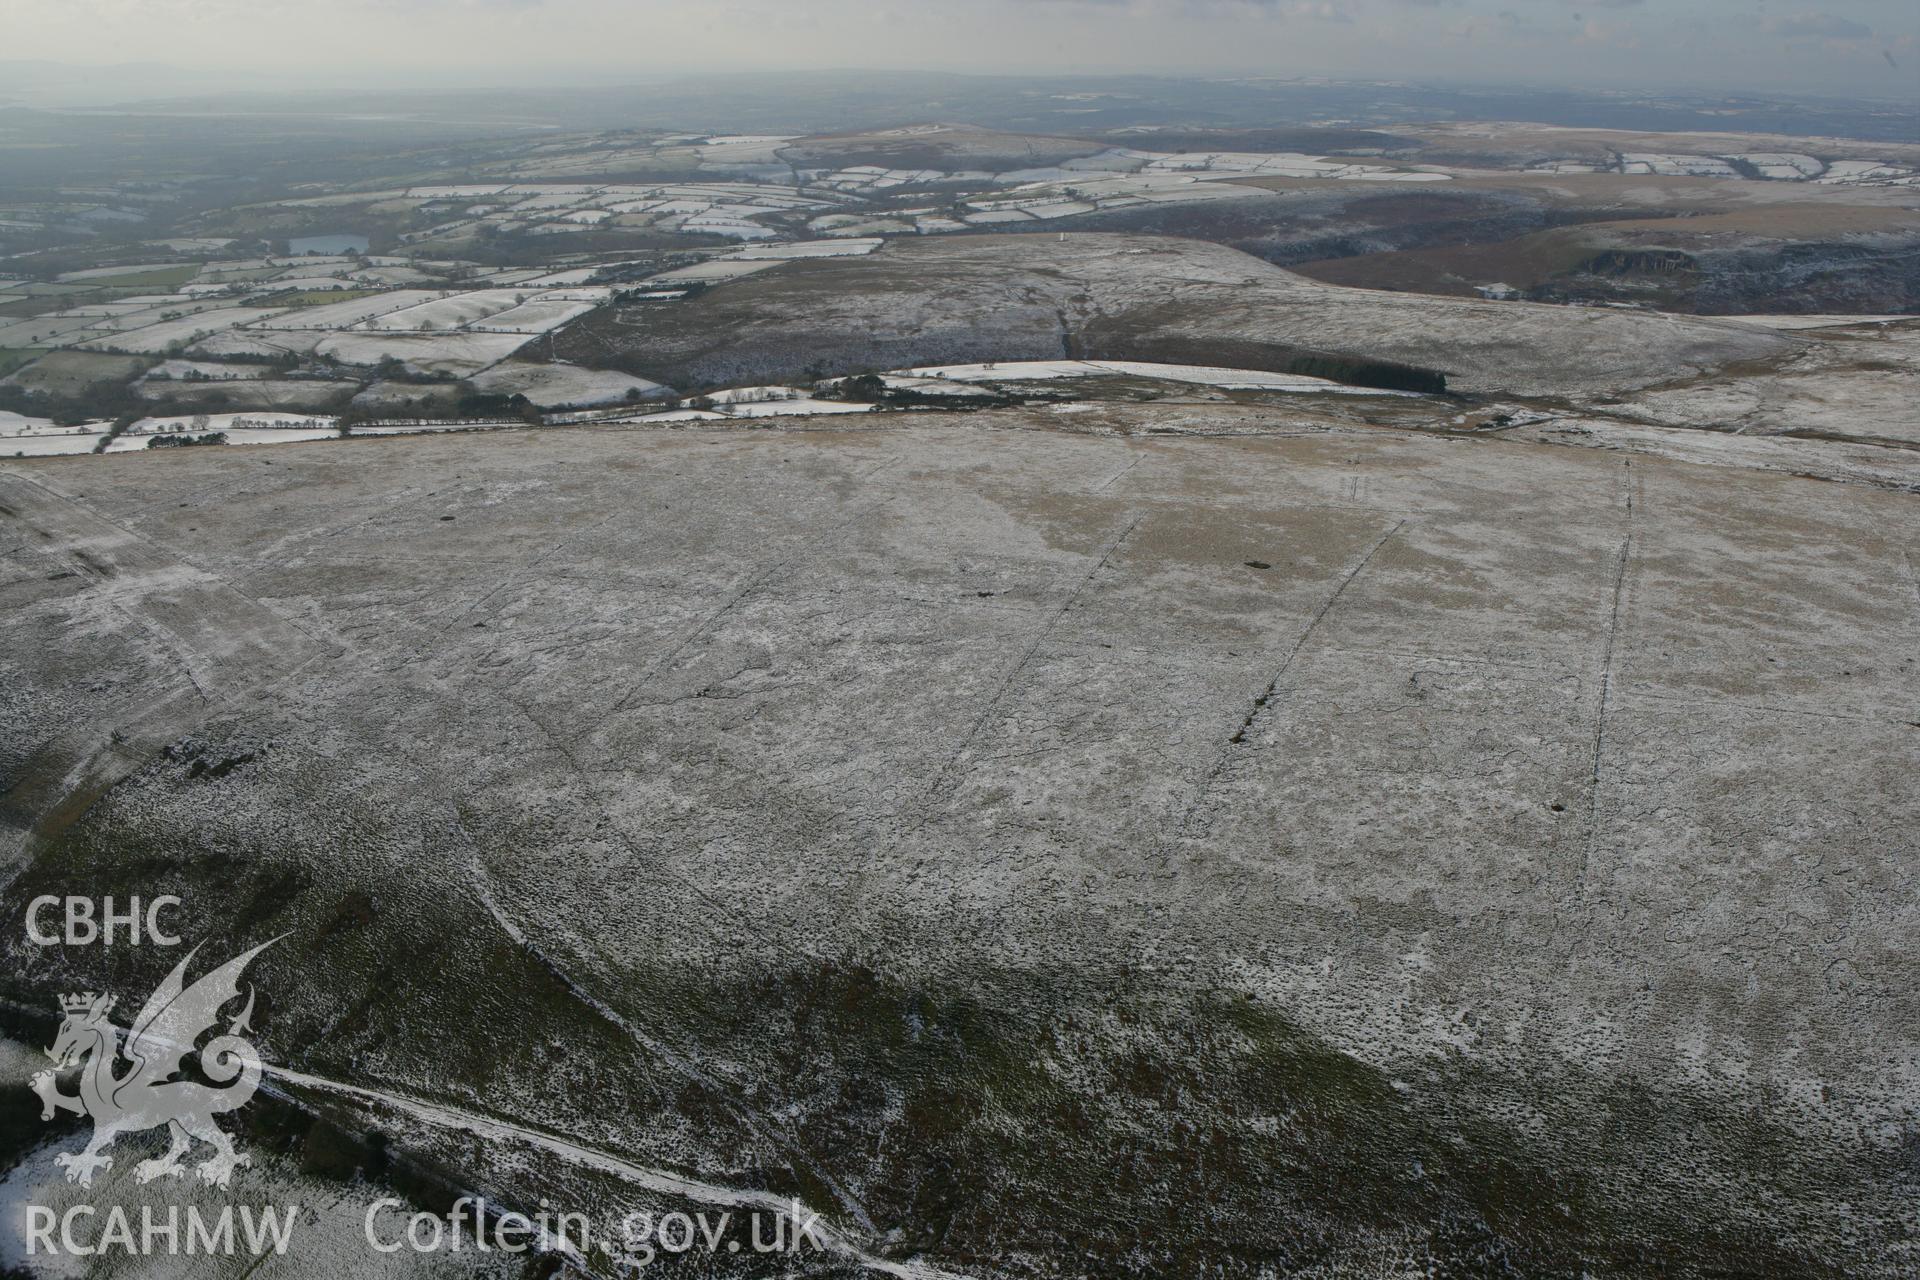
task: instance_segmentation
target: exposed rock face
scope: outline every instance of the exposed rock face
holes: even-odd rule
[[[1920,313],[1920,240],[1888,236],[1835,242],[1764,245],[1699,255],[1702,276],[1692,296],[1697,310],[1703,313],[1738,314],[1765,311],[1792,313]]]
[[[1550,301],[1657,301],[1660,306],[1711,315],[1784,314],[1904,314],[1920,312],[1920,242],[1898,235],[1829,242],[1764,242],[1723,249],[1618,248],[1599,252],[1570,274],[1534,287],[1530,296]]]

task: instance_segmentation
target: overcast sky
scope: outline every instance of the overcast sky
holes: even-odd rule
[[[130,61],[299,70],[324,83],[391,69],[416,69],[441,82],[450,72],[532,68],[560,80],[576,69],[602,80],[617,71],[858,67],[1025,73],[1141,71],[1440,78],[1630,88],[1767,88],[1908,99],[1920,92],[1920,0],[1570,0],[939,0],[935,3],[855,3],[850,0],[376,0],[0,0],[5,56],[97,64]]]

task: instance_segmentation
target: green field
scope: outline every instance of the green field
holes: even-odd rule
[[[97,278],[86,282],[96,287],[116,289],[133,288],[171,288],[185,283],[196,276],[202,267],[196,263],[187,263],[154,270]]]
[[[219,283],[250,282],[271,279],[283,270],[279,266],[204,273],[199,279],[204,283]]]
[[[288,307],[307,307],[351,300],[372,295],[383,291],[378,289],[357,290],[311,290],[273,296],[261,299],[261,304]]]
[[[76,395],[101,382],[123,382],[143,372],[153,361],[143,357],[70,350],[51,351],[23,350],[28,360],[39,359],[19,379],[19,383],[33,390],[58,395]]]
[[[45,353],[43,349],[35,348],[0,348],[0,377],[8,376]]]

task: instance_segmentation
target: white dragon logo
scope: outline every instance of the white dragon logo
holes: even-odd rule
[[[129,1030],[124,1053],[131,1066],[122,1074],[115,1074],[121,1054],[119,1028],[107,1020],[115,997],[89,992],[60,998],[64,1017],[53,1046],[46,1051],[57,1067],[34,1074],[31,1085],[43,1102],[43,1121],[64,1110],[92,1117],[96,1129],[84,1151],[55,1156],[69,1181],[90,1187],[96,1171],[112,1168],[113,1158],[104,1152],[121,1135],[166,1126],[171,1134],[169,1150],[136,1166],[135,1176],[140,1183],[183,1174],[182,1160],[196,1139],[213,1147],[216,1153],[194,1167],[198,1177],[211,1186],[226,1187],[235,1168],[251,1163],[215,1121],[216,1115],[242,1107],[256,1091],[262,1072],[262,1059],[240,1032],[249,1032],[254,999],[250,988],[245,1008],[199,1054],[199,1068],[212,1085],[173,1078],[201,1035],[217,1022],[220,1009],[239,996],[238,980],[246,965],[277,938],[235,958],[186,987],[183,976],[198,947],[189,952],[152,993]],[[60,1093],[54,1072],[83,1064],[76,1095]]]

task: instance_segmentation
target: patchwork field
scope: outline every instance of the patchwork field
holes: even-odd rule
[[[506,394],[470,381],[504,358],[597,370],[689,395],[932,364],[1068,358],[1261,370],[1429,392],[1587,400],[1780,361],[1793,341],[1676,321],[1675,314],[1920,314],[1920,223],[1911,207],[1920,149],[1900,142],[1713,132],[1594,131],[1483,121],[1399,128],[1100,126],[1079,137],[939,122],[817,133],[752,130],[708,135],[629,129],[485,142],[442,170],[374,156],[357,183],[299,181],[259,200],[196,208],[160,234],[11,259],[0,300],[0,354],[0,397],[11,411],[102,424],[148,408],[416,409],[422,424],[510,412]],[[87,384],[31,370],[49,354],[72,351],[259,366],[258,386],[233,392],[164,379]],[[1495,314],[1481,298],[1551,303],[1552,309]],[[578,379],[562,371],[543,395]],[[396,376],[419,391],[389,393]]]

